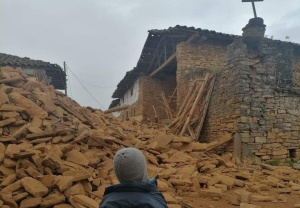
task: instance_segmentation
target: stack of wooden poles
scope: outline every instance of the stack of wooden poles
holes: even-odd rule
[[[180,108],[176,116],[172,122],[169,126],[170,131],[175,134],[180,136],[184,136],[186,135],[191,136],[194,140],[198,140],[202,128],[212,92],[215,80],[215,74],[207,73],[206,74],[203,80],[194,80],[190,86],[188,91]]]

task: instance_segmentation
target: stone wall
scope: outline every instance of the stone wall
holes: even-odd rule
[[[293,86],[293,67],[295,62],[292,62],[293,54],[293,47],[289,44],[277,42],[266,39],[261,40],[257,45],[245,44],[241,38],[228,47],[228,59],[225,68],[233,68],[228,76],[233,76],[235,71],[239,74],[237,78],[238,87],[233,89],[236,95],[234,100],[238,103],[233,102],[233,110],[240,109],[236,110],[239,114],[236,125],[234,125],[235,130],[234,135],[238,139],[235,141],[241,141],[243,157],[245,159],[251,158],[252,159],[256,157],[263,161],[280,159],[284,160],[290,157],[290,153],[294,157],[299,157],[300,149],[299,131],[300,129],[300,98],[299,96],[300,92],[294,91]],[[210,119],[210,115],[207,122],[211,124],[216,121]],[[210,110],[209,115],[214,111]],[[221,76],[227,71],[225,70]],[[233,61],[230,64],[229,60]]]
[[[295,88],[299,88],[300,90],[300,51],[294,51],[293,61],[293,65],[294,79],[294,86]]]
[[[233,138],[236,134],[237,130],[241,128],[245,128],[246,124],[242,122],[250,122],[247,120],[241,122],[241,113],[245,114],[249,111],[248,106],[241,106],[241,99],[240,93],[244,90],[249,90],[249,83],[245,82],[247,75],[240,68],[240,62],[244,57],[247,52],[246,46],[242,47],[239,46],[241,42],[237,41],[228,47],[225,63],[223,71],[217,74],[217,77],[204,124],[201,134],[200,141],[203,142],[211,141],[215,140],[222,141],[222,139]],[[217,153],[224,151],[233,151],[232,141],[229,145],[227,144],[218,148]],[[240,47],[240,49],[238,51],[236,47]]]
[[[248,66],[244,66],[245,72],[249,72],[247,81],[251,87],[250,91],[246,91],[241,95],[248,98],[247,103],[244,99],[242,103],[250,107],[250,113],[240,115],[251,120],[248,127],[244,129],[239,129],[240,132],[245,131],[241,135],[241,140],[243,144],[243,153],[252,152],[262,160],[275,160],[280,159],[284,160],[290,157],[290,153],[295,157],[299,157],[300,140],[299,139],[300,121],[299,117],[300,113],[300,106],[298,105],[300,100],[299,93],[293,91],[293,69],[295,62],[293,64],[293,48],[290,44],[263,39],[259,44],[257,56],[249,51],[247,56],[251,56],[258,63],[252,63]]]
[[[223,67],[224,62],[226,53],[226,48],[231,42],[216,40],[208,40],[207,41],[198,43],[185,43],[183,42],[177,45],[176,55],[177,61],[177,73],[176,77],[177,81],[177,106],[180,106],[182,101],[184,100],[185,93],[187,92],[190,84],[189,80],[200,78],[203,76],[203,73],[208,70],[213,71],[221,71]]]
[[[218,74],[202,132],[201,141],[222,140],[223,137],[227,138],[231,136],[235,138],[235,142],[241,142],[241,151],[244,159],[268,161],[269,160],[285,160],[290,157],[300,157],[300,91],[294,90],[295,83],[294,74],[298,69],[300,58],[294,53],[293,48],[290,44],[282,43],[264,39],[255,44],[249,43],[245,44],[242,37],[234,41],[228,48],[227,55],[223,71]],[[232,151],[233,145],[227,144],[217,150],[220,151]]]

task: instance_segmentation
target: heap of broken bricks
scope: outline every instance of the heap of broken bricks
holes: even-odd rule
[[[267,165],[244,167],[238,167],[230,152],[222,155],[208,154],[206,150],[212,150],[216,144],[212,143],[206,144],[195,143],[192,138],[170,134],[168,128],[157,124],[141,124],[138,120],[133,118],[128,121],[122,121],[99,110],[88,107],[82,107],[72,100],[51,86],[46,86],[26,76],[20,68],[0,67],[0,134],[0,208],[16,207],[27,208],[33,207],[78,208],[98,208],[106,186],[119,183],[113,171],[113,159],[115,152],[121,148],[132,146],[140,149],[145,155],[148,162],[148,171],[149,177],[156,177],[158,181],[158,188],[162,192],[171,208],[190,207],[183,197],[187,195],[211,197],[217,199],[229,197],[229,203],[242,206],[259,201],[272,202],[283,200],[282,194],[300,194],[300,172],[289,167],[275,167]]]

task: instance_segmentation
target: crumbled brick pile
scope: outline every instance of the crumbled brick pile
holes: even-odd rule
[[[177,208],[181,207],[183,197],[188,193],[193,193],[207,197],[222,198],[228,190],[234,189],[230,199],[232,204],[247,208],[249,203],[260,201],[275,201],[282,200],[281,194],[300,194],[300,172],[288,167],[275,168],[269,165],[255,166],[248,168],[236,166],[234,157],[229,153],[219,156],[213,154],[209,155],[203,152],[215,144],[206,144],[194,143],[190,137],[177,137],[168,133],[168,129],[162,126],[147,124],[141,124],[134,119],[124,122],[110,115],[105,115],[102,111],[86,107],[82,107],[60,92],[54,90],[52,86],[46,86],[30,79],[19,69],[6,68],[0,68],[0,102],[0,208],[14,207],[29,208],[33,207],[78,208],[90,207],[97,208],[102,198],[106,185],[119,183],[113,172],[113,157],[115,152],[121,148],[131,146],[141,149],[145,155],[148,162],[148,171],[149,177],[158,177],[158,189],[162,191],[170,207]]]

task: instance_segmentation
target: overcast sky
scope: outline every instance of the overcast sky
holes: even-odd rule
[[[116,86],[123,76],[136,65],[149,29],[165,29],[171,26],[180,25],[192,26],[227,33],[241,35],[241,30],[253,16],[251,3],[243,3],[239,0],[0,0],[0,52],[56,63],[63,66],[63,60],[75,74],[83,80],[89,83],[104,88],[97,88],[86,83],[83,83],[87,90],[107,109],[111,101],[111,96]],[[266,34],[275,38],[284,40],[286,36],[290,36],[290,41],[300,43],[300,0],[267,0],[256,3],[258,16],[263,17],[267,26]],[[86,92],[73,75],[69,72],[69,95],[81,105],[100,108],[99,104]]]

